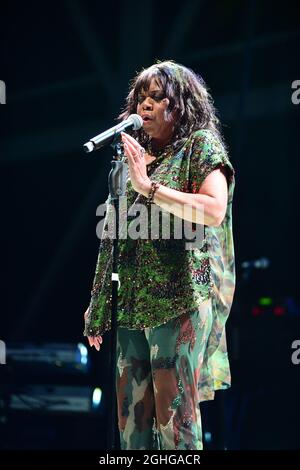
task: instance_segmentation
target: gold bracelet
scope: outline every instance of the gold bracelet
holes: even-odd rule
[[[151,188],[149,194],[148,193],[147,204],[149,205],[153,202],[155,193],[159,187],[161,185],[157,182],[152,181],[151,184]]]

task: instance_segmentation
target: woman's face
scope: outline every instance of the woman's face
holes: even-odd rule
[[[171,138],[173,134],[175,121],[172,116],[167,119],[167,115],[166,111],[169,105],[169,99],[165,97],[164,91],[156,80],[152,79],[148,90],[146,91],[142,89],[138,95],[137,113],[143,118],[143,129],[153,140],[162,145],[166,144]]]

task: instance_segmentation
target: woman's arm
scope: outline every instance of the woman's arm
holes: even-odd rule
[[[228,195],[227,186],[227,182],[224,170],[221,166],[209,173],[200,186],[198,193],[186,193],[161,185],[157,190],[154,197],[155,204],[183,219],[200,224],[212,226],[216,226],[220,225],[224,217],[226,211]],[[132,187],[143,196],[147,197],[151,188],[151,181],[147,174],[145,158],[140,156],[140,144],[133,138],[125,133],[122,133],[122,139],[124,143],[125,153],[128,158],[129,171]]]
[[[197,194],[181,192],[162,185],[161,184],[155,193],[153,202],[162,208],[178,217],[197,223],[202,223],[209,226],[219,226],[223,221],[226,211],[228,196],[227,182],[224,169],[219,168],[214,170],[206,177],[201,186],[200,190]],[[147,197],[151,188],[150,180],[144,183],[139,189],[140,193]],[[186,205],[191,206],[191,211],[184,210]]]

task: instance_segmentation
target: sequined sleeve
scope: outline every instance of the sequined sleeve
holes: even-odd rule
[[[88,315],[85,322],[84,336],[94,336],[102,334],[103,331],[108,320],[107,301],[110,295],[111,286],[112,258],[112,251],[113,241],[108,231],[106,236],[104,236],[104,228],[106,231],[109,220],[112,227],[113,211],[113,205],[112,207],[109,197],[106,202],[107,212],[104,221],[96,267],[92,286],[90,303],[88,310]]]
[[[190,177],[191,191],[194,193],[198,193],[203,182],[208,175],[214,170],[220,167],[225,167],[229,186],[234,177],[234,170],[221,141],[213,132],[207,129],[203,129],[195,132],[190,161]]]

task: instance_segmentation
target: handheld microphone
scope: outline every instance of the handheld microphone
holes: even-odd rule
[[[88,142],[83,145],[85,152],[89,153],[102,147],[113,142],[117,134],[130,129],[137,130],[141,128],[143,124],[143,119],[139,115],[135,114],[131,114],[128,118],[115,126],[90,139]]]

